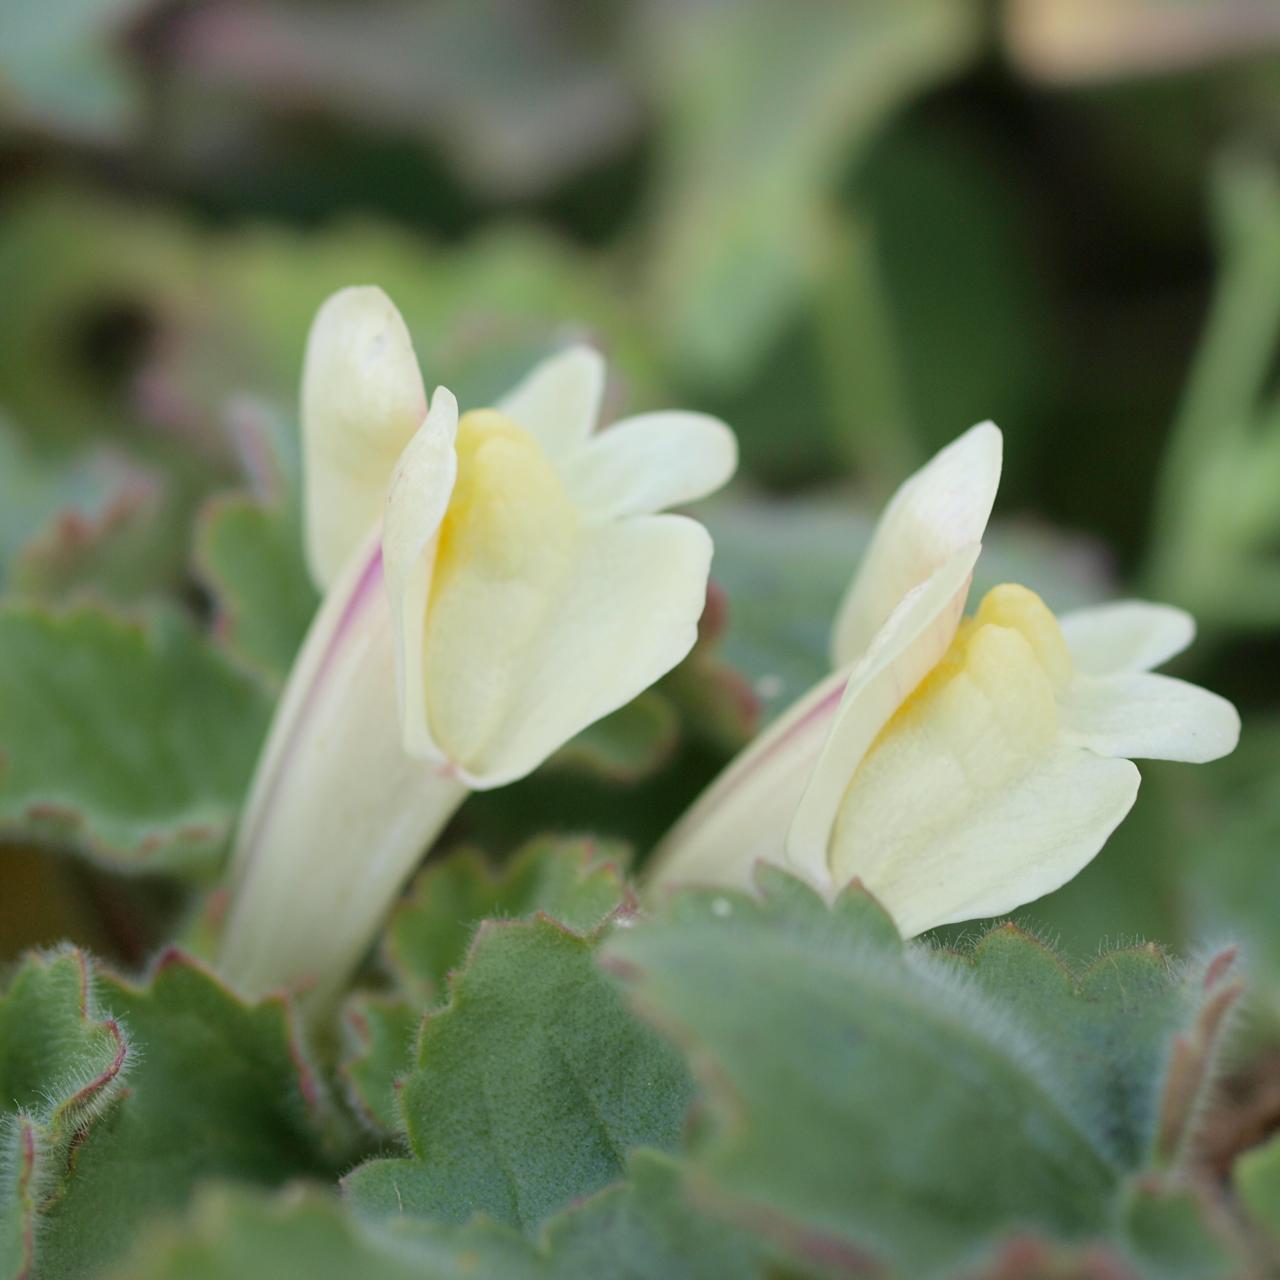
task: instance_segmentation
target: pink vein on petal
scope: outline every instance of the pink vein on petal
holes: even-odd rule
[[[317,705],[327,677],[356,624],[366,609],[376,599],[384,578],[381,546],[379,542],[375,547],[345,603],[341,614],[327,641],[324,652],[312,678],[304,699],[294,717],[284,746],[278,756],[257,812],[258,821],[254,828],[261,825],[262,816],[270,812],[281,783],[300,744],[305,729]],[[250,861],[257,857],[256,829],[245,837],[251,848]]]
[[[850,667],[826,678],[833,686],[791,723],[780,721],[762,735],[755,750],[749,751],[727,770],[705,795],[689,816],[689,827],[683,834],[698,828],[708,813],[715,811],[728,795],[737,790],[743,782],[776,756],[789,749],[792,743],[818,722],[833,715],[838,708],[848,683]]]

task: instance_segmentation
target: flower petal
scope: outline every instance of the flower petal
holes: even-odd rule
[[[1132,806],[1140,780],[1137,768],[1129,760],[1105,758],[1061,742],[1038,756],[1018,779],[974,792],[958,763],[938,761],[932,770],[900,779],[896,789],[864,789],[858,813],[841,826],[834,854],[845,875],[859,875],[893,917],[902,935],[910,937],[944,924],[1004,914],[1063,885],[1088,864]]]
[[[962,548],[981,541],[993,505],[1002,467],[1002,435],[993,422],[974,427],[940,452],[900,487],[881,516],[861,565],[840,606],[832,637],[833,665],[838,667],[859,659],[902,598]]]
[[[603,359],[597,351],[585,345],[576,345],[539,363],[496,407],[501,412],[535,436],[549,456],[556,459],[569,452],[589,436],[597,424],[605,386],[605,367]]]
[[[563,465],[564,481],[576,504],[589,516],[603,518],[651,513],[699,499],[720,488],[732,476],[737,464],[737,439],[725,424],[705,414],[682,411],[666,411],[637,416],[617,423],[589,439],[583,448],[567,458]]]
[[[404,754],[395,708],[391,620],[383,587],[380,554],[374,541],[363,558],[353,558],[316,616],[278,708],[237,837],[233,866],[233,895],[218,968],[238,989],[256,996],[282,987],[307,988],[312,1002],[330,997],[362,957],[394,898],[432,840],[467,794],[463,783]]]
[[[1097,677],[1079,675],[1072,681],[1062,705],[1064,727],[1072,741],[1102,756],[1159,759],[1198,763],[1208,762],[1229,754],[1239,742],[1240,718],[1231,702],[1195,685],[1165,675],[1137,672]]]
[[[1156,668],[1187,648],[1195,637],[1195,623],[1191,615],[1175,607],[1136,600],[1126,600],[1079,609],[1060,616],[1059,622],[1077,670],[1092,675],[1145,671]]]
[[[751,890],[754,863],[761,858],[778,863],[784,860],[787,831],[827,738],[849,676],[846,670],[831,674],[790,707],[727,767],[665,838],[646,868],[647,882],[659,888],[675,884],[699,884]]]
[[[1007,911],[1062,884],[1093,856],[1132,803],[1138,776],[1130,761],[1105,759],[1063,737],[1054,675],[1043,665],[1032,636],[997,619],[983,623],[981,610],[965,636],[904,707],[864,759],[841,802],[829,846],[832,877],[841,887],[856,876],[881,900],[906,935],[943,923]]]
[[[304,491],[307,563],[314,579],[322,589],[329,586],[344,563],[380,517],[394,463],[428,412],[420,370],[404,320],[384,292],[372,286],[347,288],[331,296],[318,311],[308,338],[302,385],[302,427],[305,480]]]
[[[906,594],[851,673],[829,737],[816,764],[792,824],[787,841],[787,863],[815,883],[826,883],[833,894],[843,886],[831,879],[828,849],[837,814],[853,774],[887,722],[946,652],[957,630],[980,546],[975,544],[959,549],[927,579]]]
[[[562,579],[560,595],[551,604],[540,632],[510,659],[506,695],[496,727],[477,756],[459,762],[461,776],[477,788],[492,788],[525,776],[580,730],[632,699],[682,660],[696,641],[698,619],[703,609],[712,548],[710,536],[699,523],[677,515],[654,515],[582,529],[574,563]],[[487,697],[482,682],[473,682],[476,698]]]
[[[382,531],[382,556],[393,629],[397,695],[404,750],[416,758],[440,762],[444,757],[433,741],[427,716],[422,655],[429,594],[439,532],[457,477],[456,439],[458,419],[456,398],[444,387],[436,388],[431,411],[398,460],[388,488]]]

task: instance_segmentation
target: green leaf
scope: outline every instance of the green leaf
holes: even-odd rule
[[[1117,1233],[1142,1280],[1235,1280],[1251,1273],[1234,1240],[1226,1236],[1221,1229],[1225,1222],[1220,1207],[1211,1202],[1212,1191],[1191,1185],[1146,1178],[1128,1188],[1120,1206],[1120,1219]]]
[[[332,1196],[310,1188],[268,1199],[235,1187],[217,1187],[200,1194],[190,1215],[180,1222],[154,1228],[142,1237],[126,1263],[112,1273],[116,1280],[278,1280],[282,1277],[304,1276],[311,1280],[539,1280],[543,1273],[527,1242],[488,1223],[458,1231],[434,1232],[412,1223],[375,1226],[359,1221]]]
[[[704,1215],[688,1202],[679,1162],[654,1151],[640,1150],[631,1156],[627,1183],[609,1188],[574,1209],[551,1219],[544,1234],[544,1248],[550,1259],[549,1275],[559,1280],[595,1280],[606,1276],[640,1280],[746,1280],[767,1275],[762,1249],[746,1235],[731,1230],[722,1222]]]
[[[88,515],[66,510],[25,544],[13,564],[11,575],[14,592],[24,598],[55,601],[85,593],[123,604],[141,601],[177,584],[179,557],[174,548],[181,545],[175,514],[158,479],[139,471],[129,477],[106,506]]]
[[[389,924],[383,948],[385,962],[399,985],[424,1005],[444,997],[447,976],[462,965],[478,925],[484,920],[527,918],[542,912],[575,933],[588,934],[623,903],[627,891],[621,872],[627,853],[621,845],[584,838],[539,838],[526,843],[503,867],[495,870],[477,850],[462,850],[420,872]]]
[[[40,1241],[39,1216],[66,1164],[72,1140],[88,1131],[120,1093],[127,1072],[137,1058],[119,1022],[101,1012],[87,956],[69,947],[55,952],[29,954],[0,1001],[0,1277],[30,1276]]]
[[[612,376],[626,380],[629,408],[654,404],[657,379],[652,351],[639,328],[634,301],[598,260],[553,237],[526,227],[506,227],[474,236],[459,250],[442,249],[402,232],[365,221],[338,226],[320,235],[260,230],[231,242],[218,260],[220,295],[229,304],[217,318],[236,359],[259,371],[257,382],[284,398],[294,396],[308,328],[317,308],[329,294],[357,280],[382,282],[404,317],[429,386],[444,382],[465,408],[493,404],[538,360],[577,336],[590,338],[609,351]]]
[[[623,902],[627,891],[618,868],[626,858],[624,848],[587,839],[532,840],[501,868],[495,871],[477,850],[462,850],[420,872],[384,933],[381,956],[396,985],[396,995],[357,995],[348,1003],[342,1024],[348,1050],[341,1067],[353,1107],[371,1127],[393,1133],[401,1127],[397,1084],[413,1070],[416,1035],[425,1010],[444,998],[447,976],[462,965],[476,929],[483,920],[527,918],[541,911],[577,933],[587,934]]]
[[[57,1280],[94,1276],[129,1246],[140,1224],[158,1213],[183,1209],[198,1181],[221,1176],[270,1187],[300,1176],[332,1176],[337,1158],[331,1128],[334,1121],[322,1084],[304,1055],[284,1001],[273,997],[251,1006],[241,1002],[212,975],[177,952],[162,956],[147,986],[138,988],[113,977],[100,980],[99,997],[128,1028],[134,1059],[127,1095],[86,1134],[47,1208],[40,1235],[42,1279]]]
[[[479,1212],[531,1234],[557,1209],[622,1177],[629,1151],[636,1146],[676,1147],[692,1087],[678,1054],[624,1009],[620,995],[596,964],[596,952],[609,924],[582,938],[543,915],[526,922],[485,922],[476,936],[466,967],[452,978],[450,1005],[423,1022],[415,1068],[400,1090],[411,1157],[366,1163],[346,1178],[347,1195],[362,1213],[383,1218],[407,1214],[444,1222],[464,1222]]]
[[[21,119],[93,136],[119,131],[135,120],[139,95],[112,40],[143,7],[144,0],[54,0],[45,4],[19,7],[6,11],[5,38],[0,44],[0,107]]]
[[[1038,944],[1013,932],[994,939],[974,960],[972,973],[957,973],[955,961],[898,943],[886,916],[856,887],[829,909],[800,883],[767,868],[762,877],[764,901],[727,893],[676,894],[659,917],[613,937],[605,954],[631,987],[638,1008],[685,1047],[707,1093],[707,1119],[691,1140],[691,1179],[700,1194],[719,1202],[727,1215],[764,1233],[799,1260],[841,1259],[848,1267],[880,1259],[914,1276],[933,1275],[1015,1228],[1038,1228],[1065,1241],[1103,1232],[1133,1155],[1150,1149],[1167,1100],[1154,1107],[1130,1073],[1150,1069],[1153,1037],[1167,1024],[1169,999],[1164,966],[1138,954],[1119,959],[1108,977],[1104,964],[1079,984],[1063,976]],[[1084,1100],[1077,1070],[1105,1093],[1101,1100]],[[1128,975],[1140,989],[1121,993],[1114,986]],[[1135,1026],[1132,1045],[1123,1034],[1124,1011]],[[1073,1025],[1045,1031],[1059,1016]]]
[[[1187,844],[1186,867],[1190,882],[1184,893],[1200,936],[1225,933],[1240,940],[1249,958],[1251,1012],[1257,1017],[1258,1030],[1273,1041],[1280,1036],[1280,930],[1276,930],[1274,904],[1280,897],[1280,860],[1273,855],[1280,841],[1280,721],[1259,715],[1247,717],[1239,748],[1231,757],[1205,772],[1208,787],[1191,792],[1194,807],[1179,826]]]
[[[196,569],[217,600],[217,636],[240,661],[260,672],[277,687],[283,684],[317,608],[320,600],[305,568],[299,523],[282,501],[267,502],[245,494],[226,494],[208,500],[197,528]]]
[[[1268,1141],[1240,1156],[1233,1168],[1233,1179],[1240,1198],[1254,1221],[1274,1239],[1276,1247],[1280,1249],[1280,1134],[1273,1134]]]
[[[684,1199],[677,1164],[654,1152],[640,1152],[632,1159],[629,1182],[610,1188],[552,1219],[536,1245],[510,1229],[482,1221],[460,1228],[439,1226],[405,1218],[375,1225],[359,1219],[331,1197],[312,1189],[268,1198],[236,1188],[213,1188],[198,1197],[192,1211],[183,1221],[151,1230],[142,1237],[126,1265],[114,1273],[118,1280],[271,1280],[296,1273],[312,1280],[597,1280],[752,1280],[765,1274],[758,1250],[745,1238],[698,1214]]]
[[[648,689],[618,710],[593,723],[572,739],[551,758],[547,767],[566,771],[585,772],[616,782],[633,782],[650,776],[670,760],[676,748],[680,733],[679,718],[671,702],[656,689]]]
[[[1136,1276],[1118,1250],[1102,1244],[1066,1245],[1024,1232],[1019,1232],[991,1250],[983,1261],[954,1273],[950,1280],[1155,1280]]]
[[[215,600],[217,637],[241,663],[255,670],[276,687],[282,686],[318,607],[319,596],[306,565],[303,544],[301,455],[297,428],[291,418],[255,401],[239,400],[232,425],[250,490],[216,494],[206,501],[196,522],[194,568]]]
[[[164,459],[206,493],[212,482],[221,489],[231,476],[223,424],[228,399],[250,387],[273,402],[294,405],[308,327],[325,297],[356,280],[382,283],[405,317],[429,387],[444,382],[466,408],[492,404],[542,357],[578,337],[594,341],[609,353],[612,372],[631,412],[660,404],[658,366],[631,291],[621,286],[612,265],[560,238],[525,226],[502,226],[446,246],[367,218],[352,218],[318,232],[264,227],[208,232],[159,208],[105,199],[99,190],[43,186],[8,204],[0,217],[0,289],[7,302],[0,320],[0,402],[42,439],[61,440],[107,430],[136,439],[139,417],[162,428],[151,440],[182,439],[188,448],[164,450]],[[105,326],[123,328],[133,339],[104,360],[90,339]],[[146,371],[148,396],[140,405],[138,372]]]
[[[23,606],[0,607],[0,834],[66,842],[119,870],[205,873],[215,866],[242,798],[266,725],[269,707],[260,686],[224,661],[187,623],[166,612],[140,624],[85,605],[60,614]]]
[[[338,1071],[347,1087],[347,1099],[353,1110],[372,1131],[389,1134],[397,1133],[401,1126],[398,1091],[400,1083],[412,1070],[417,1036],[422,1020],[422,1009],[403,995],[373,995],[359,992],[349,1000],[343,1011],[342,1028],[346,1050]]]
[[[663,101],[669,106],[659,178],[658,236],[651,273],[654,295],[674,355],[684,367],[728,383],[736,380],[757,361],[799,302],[813,265],[811,254],[824,197],[890,114],[913,95],[961,67],[976,47],[976,6],[954,0],[903,0],[893,5],[844,1],[796,5],[773,3],[678,9],[676,29],[653,52],[662,59]]]
[[[1166,956],[1152,944],[1108,952],[1077,978],[1050,948],[1010,923],[992,930],[963,958],[980,988],[1014,1014],[1052,1056],[1061,1086],[1060,1099],[1071,1107],[1090,1131],[1101,1136],[1116,1163],[1135,1168],[1147,1160],[1157,1125],[1162,1077],[1172,1037],[1187,1021],[1187,999],[1184,984]]]
[[[105,449],[92,449],[66,456],[44,456],[32,448],[17,430],[0,417],[0,583],[13,573],[15,561],[29,575],[55,555],[65,556],[68,543],[78,539],[82,541],[101,530],[132,527],[138,515],[147,513],[155,500],[155,479],[120,455]],[[19,557],[35,562],[22,567]],[[28,549],[34,539],[37,550]]]

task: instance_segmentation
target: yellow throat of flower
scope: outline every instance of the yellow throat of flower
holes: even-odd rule
[[[458,471],[456,485],[440,531],[428,605],[424,651],[426,695],[432,734],[452,759],[464,765],[489,742],[498,729],[513,688],[524,677],[521,656],[535,643],[570,569],[579,517],[554,467],[533,435],[496,410],[469,412],[459,422],[456,444]]]
[[[1038,684],[1040,679],[1046,680],[1053,691],[1061,689],[1072,677],[1071,657],[1056,617],[1035,592],[1017,584],[1004,584],[988,590],[974,616],[963,620],[944,658],[908,700],[930,696],[930,688],[965,674],[980,680],[989,672],[992,657],[1007,659],[1009,677],[1018,682],[1025,677]]]
[[[878,873],[889,874],[889,867],[879,868],[877,850],[894,848],[895,816],[910,815],[914,823],[923,804],[940,829],[958,820],[976,795],[1007,784],[1057,738],[1059,722],[1057,696],[1072,678],[1070,654],[1055,616],[1033,591],[1007,583],[986,594],[975,616],[962,622],[945,656],[895,712],[853,774],[839,812],[828,850],[836,880],[858,873],[873,884]]]

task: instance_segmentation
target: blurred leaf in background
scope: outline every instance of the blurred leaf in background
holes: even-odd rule
[[[0,119],[7,115],[26,126],[57,129],[91,137],[115,137],[137,122],[140,89],[123,62],[121,44],[128,24],[150,6],[152,0],[51,0],[47,3],[7,5],[3,38],[0,42]]]
[[[446,0],[432,4],[392,3],[264,4],[218,0],[178,14],[165,33],[166,51],[175,91],[186,97],[229,97],[279,112],[310,103],[323,112],[387,132],[415,136],[442,150],[461,178],[489,197],[512,199],[540,194],[632,139],[640,122],[635,90],[616,72],[614,34],[626,12],[555,0]]]
[[[660,27],[661,96],[669,115],[656,195],[652,287],[670,351],[681,366],[711,381],[739,381],[773,341],[823,267],[818,257],[822,203],[833,194],[838,177],[895,109],[926,86],[954,74],[976,50],[978,7],[963,0],[908,0],[892,5],[819,1],[801,6],[778,3],[669,6],[660,13],[678,28]]]

